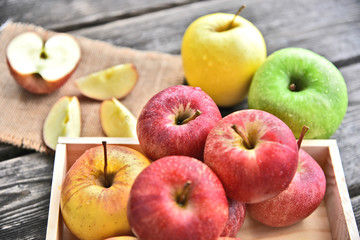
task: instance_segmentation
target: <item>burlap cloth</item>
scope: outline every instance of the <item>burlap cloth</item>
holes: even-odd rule
[[[92,100],[82,96],[73,81],[82,76],[122,63],[133,63],[137,68],[139,75],[139,79],[135,87],[128,96],[119,100],[136,116],[138,116],[142,108],[151,96],[163,89],[183,82],[183,73],[180,55],[177,56],[155,52],[141,51],[125,48],[117,47],[107,43],[103,42],[75,36],[80,45],[82,53],[82,57],[78,67],[66,84],[54,92],[48,95],[36,95],[28,92],[19,86],[12,77],[9,72],[5,55],[7,46],[10,40],[15,36],[23,32],[31,30],[39,33],[42,35],[50,34],[48,36],[55,33],[36,26],[27,24],[10,22],[3,27],[0,33],[0,52],[1,56],[0,65],[0,106],[1,110],[0,123],[0,142],[10,143],[14,145],[36,150],[40,152],[49,152],[42,139],[42,129],[44,121],[53,104],[62,96],[76,96],[79,98],[82,115],[82,137],[96,137],[105,136],[102,130],[99,113],[101,101]]]

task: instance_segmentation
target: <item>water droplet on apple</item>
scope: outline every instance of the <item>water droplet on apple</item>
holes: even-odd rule
[[[202,56],[202,58],[205,62],[207,59],[207,55],[206,54]]]
[[[208,65],[210,68],[213,64],[213,62],[211,61],[210,62],[209,60]]]
[[[85,202],[87,203],[85,204],[90,205],[90,201],[89,200]]]

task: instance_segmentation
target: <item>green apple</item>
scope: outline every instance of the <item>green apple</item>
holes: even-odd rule
[[[346,84],[339,70],[329,61],[325,58],[309,50],[301,48],[286,48],[277,51],[270,55],[263,65],[258,69],[253,78],[250,88],[248,98],[248,104],[249,108],[259,109],[272,113],[284,121],[292,130],[295,136],[299,136],[304,125],[310,126],[306,138],[316,138],[325,139],[331,137],[333,133],[337,130],[345,115],[348,103],[347,89]]]
[[[242,101],[247,95],[252,76],[258,68],[265,60],[267,55],[265,41],[260,31],[250,22],[242,17],[224,13],[215,13],[200,17],[189,25],[183,37],[181,51],[184,71],[186,79],[189,85],[199,87],[209,95],[215,102],[219,106],[225,107],[234,105]]]

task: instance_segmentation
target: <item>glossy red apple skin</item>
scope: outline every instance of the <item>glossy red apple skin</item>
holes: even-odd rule
[[[219,237],[225,225],[228,218],[228,204],[225,192],[220,181],[214,173],[202,162],[194,158],[183,156],[169,156],[160,159],[154,162],[140,173],[134,183],[130,192],[130,197],[128,205],[128,218],[133,231],[138,238],[144,240],[164,240],[168,239],[177,240],[191,239],[204,240],[214,240]],[[190,179],[191,183],[185,206],[180,206],[177,199],[184,188],[184,184]]]
[[[220,236],[223,237],[236,237],[236,236],[240,230],[245,220],[246,212],[246,204],[232,199],[228,199],[229,207],[229,214],[227,222]]]
[[[304,150],[300,149],[299,154],[299,166],[292,182],[290,183],[289,188],[273,198],[259,203],[246,205],[249,211],[249,215],[256,220],[266,225],[274,227],[283,227],[292,225],[302,220],[311,214],[320,204],[324,197],[326,189],[326,179],[323,171],[317,162],[308,154]]]
[[[65,84],[77,68],[78,64],[75,66],[73,70],[64,76],[55,81],[47,81],[43,79],[40,75],[36,74],[24,74],[20,73],[13,69],[8,60],[7,61],[9,71],[12,76],[17,83],[23,88],[32,93],[37,94],[49,94],[55,91]]]
[[[241,238],[237,237],[238,238],[228,237],[219,237],[218,240],[241,240]]]
[[[138,118],[137,127],[137,133],[139,141],[143,151],[150,159],[155,160],[166,156],[175,155],[181,155],[193,157],[202,160],[203,158],[203,151],[207,135],[210,131],[221,118],[221,114],[215,102],[203,91],[198,87],[192,87],[184,85],[177,85],[166,89],[158,93],[151,98],[143,108]],[[189,116],[197,110],[202,111],[199,116],[185,124],[177,125],[176,122],[177,115],[185,115]]]
[[[259,110],[248,110],[234,112],[223,118],[210,132],[207,139],[204,152],[204,161],[216,174],[222,182],[226,191],[228,197],[241,202],[250,203],[260,202],[275,196],[287,188],[291,181],[295,173],[298,162],[298,152],[296,139],[288,126],[283,122],[272,114]],[[236,133],[232,127],[234,124],[248,136],[255,145],[253,149],[248,149],[244,146],[244,142],[240,135]]]

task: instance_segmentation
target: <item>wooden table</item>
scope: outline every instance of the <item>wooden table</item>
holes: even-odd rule
[[[188,25],[198,17],[209,13],[218,12],[235,13],[241,3],[248,5],[241,15],[255,24],[264,35],[269,54],[279,49],[292,46],[307,48],[325,56],[339,68],[347,83],[349,98],[348,110],[341,126],[332,138],[337,140],[339,147],[349,192],[358,227],[360,226],[360,102],[360,80],[360,2],[356,0],[320,0],[316,1],[306,0],[289,1],[283,0],[253,0],[249,1],[223,0],[196,1],[188,0],[152,0],[123,1],[113,0],[102,1],[78,0],[59,1],[53,0],[42,1],[30,0],[25,2],[21,1],[0,1],[0,25],[9,19],[16,22],[24,22],[36,24],[50,30],[65,32],[90,38],[105,41],[118,46],[123,46],[141,50],[150,50],[173,54],[179,54],[183,34]],[[0,143],[0,239],[45,239],[53,169],[54,156],[40,153],[5,143]],[[231,109],[221,109],[224,115],[232,111],[248,107],[246,101]]]

